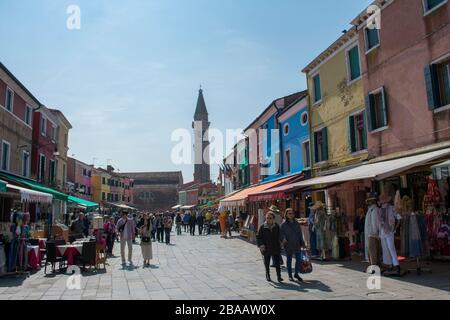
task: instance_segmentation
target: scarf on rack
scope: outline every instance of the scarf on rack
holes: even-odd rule
[[[384,232],[385,234],[389,234],[393,232],[395,227],[395,217],[392,211],[393,210],[392,206],[387,205],[383,205],[380,209],[380,222],[381,228]]]

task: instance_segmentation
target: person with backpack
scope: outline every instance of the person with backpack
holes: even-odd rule
[[[120,233],[120,243],[121,251],[122,265],[126,265],[125,254],[125,246],[128,246],[128,260],[131,266],[132,264],[133,266],[132,259],[133,240],[135,237],[135,232],[136,226],[133,218],[128,218],[128,211],[122,211],[122,218],[118,220],[117,227],[117,232]]]
[[[175,218],[176,227],[177,233],[177,235],[181,235],[182,233],[181,229],[182,219],[181,214],[178,212]]]
[[[303,281],[299,274],[301,272],[302,254],[301,250],[305,246],[303,236],[300,225],[295,218],[294,210],[288,208],[285,213],[286,220],[282,223],[281,227],[280,238],[284,247],[287,257],[287,269],[290,281],[295,281],[294,278],[301,282]],[[296,260],[295,267],[295,273],[293,278],[292,274],[292,260],[294,256]]]

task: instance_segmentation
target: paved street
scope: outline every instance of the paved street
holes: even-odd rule
[[[82,279],[82,290],[68,290],[65,285],[69,275],[44,275],[43,269],[27,278],[0,278],[0,299],[157,299],[224,299],[228,300],[237,299],[376,299],[450,299],[450,264],[432,264],[433,274],[424,274],[419,277],[414,272],[401,279],[392,279],[382,278],[381,290],[369,291],[366,286],[367,276],[362,270],[365,265],[355,262],[314,264],[314,273],[304,276],[305,282],[301,284],[290,283],[284,270],[285,284],[271,283],[266,282],[261,256],[255,246],[235,237],[231,239],[221,239],[218,235],[192,237],[187,234],[177,237],[172,233],[173,245],[153,243],[154,257],[151,268],[143,268],[140,247],[135,245],[133,255],[135,267],[122,267],[120,257],[109,259],[110,264],[104,272],[85,274]],[[114,252],[119,256],[117,244]],[[271,277],[276,278],[274,268]]]

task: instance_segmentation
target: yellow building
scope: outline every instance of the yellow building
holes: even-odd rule
[[[99,203],[106,202],[111,191],[109,182],[111,179],[111,175],[106,171],[102,169],[94,169],[92,173],[91,184],[92,182],[92,196],[93,202]]]
[[[306,74],[309,97],[309,102],[308,106],[310,122],[311,154],[313,176],[322,176],[342,171],[362,163],[368,157],[364,92],[361,73],[360,56],[361,52],[359,46],[356,28],[352,28],[343,35],[302,70]],[[348,210],[355,205],[355,198],[348,201],[335,201],[336,197],[332,196],[328,189],[323,189],[322,192],[316,192],[313,198],[326,202],[329,208],[336,206],[346,206]],[[356,187],[352,191],[358,192],[363,187]]]

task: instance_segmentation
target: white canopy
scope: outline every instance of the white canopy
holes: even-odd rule
[[[177,206],[172,206],[174,207],[170,208],[174,210],[179,208],[182,206],[180,205],[175,205]]]
[[[52,203],[53,197],[51,194],[36,191],[17,186],[9,184],[7,184],[7,188],[19,191],[19,192],[21,196],[21,200],[22,202],[43,203]]]
[[[330,184],[351,181],[366,179],[371,179],[382,180],[413,168],[422,165],[450,154],[450,148],[440,150],[418,155],[391,160],[368,164],[365,164],[355,168],[335,174],[321,177],[314,178],[289,185],[293,188],[324,184]]]
[[[433,166],[432,165],[432,169],[444,167],[449,167],[450,165],[450,160],[448,160],[442,163],[437,164]]]
[[[180,207],[180,209],[191,209],[195,207],[195,205],[187,205]]]

